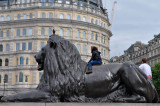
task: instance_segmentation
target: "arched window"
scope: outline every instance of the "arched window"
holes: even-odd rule
[[[0,84],[1,82],[1,74],[0,76]]]
[[[45,28],[41,28],[41,35],[45,35]]]
[[[101,49],[101,54],[103,57],[103,49]]]
[[[53,0],[49,0],[50,3],[53,3],[55,1]]]
[[[86,22],[86,17],[84,15],[83,20],[83,22]]]
[[[83,35],[84,40],[86,37],[86,32],[84,30]]]
[[[7,57],[5,60],[5,66],[9,66],[9,59]]]
[[[83,53],[86,53],[87,50],[87,46],[85,45],[83,45]]]
[[[20,20],[21,16],[19,13],[17,16],[17,20]]]
[[[92,17],[91,22],[93,25],[94,23],[94,19]]]
[[[77,30],[77,37],[80,38],[80,30]]]
[[[67,19],[71,19],[71,15],[69,14],[67,14]]]
[[[65,36],[70,36],[70,31],[71,30],[67,29],[67,35]]]
[[[8,14],[7,19],[7,21],[10,21],[10,16]]]
[[[23,72],[19,72],[19,82],[23,82]]]
[[[27,59],[26,57],[26,65],[28,65],[29,61],[28,57]]]
[[[92,34],[91,32],[91,38],[93,41],[94,36],[93,32]]]
[[[46,18],[46,14],[43,12],[42,14],[41,12],[41,17],[44,18]]]
[[[95,40],[98,40],[98,36],[99,35],[95,34]]]
[[[98,21],[96,19],[95,24],[98,25]]]
[[[60,15],[60,19],[64,19],[64,14],[61,13]]]
[[[63,36],[63,29],[60,29],[60,36]]]
[[[23,19],[26,19],[27,17],[27,15],[25,13],[23,16]]]
[[[20,57],[20,65],[23,65],[24,63],[24,58],[22,57]]]
[[[2,66],[2,59],[0,59],[0,66]]]
[[[49,13],[49,18],[53,18],[53,13]]]
[[[101,26],[103,27],[103,22],[101,22]]]
[[[80,16],[78,14],[77,19],[77,21],[80,21]]]
[[[6,44],[6,52],[9,52],[10,48],[9,44]]]
[[[52,35],[52,28],[49,28],[48,31],[48,35]]]
[[[4,16],[1,16],[1,21],[4,21]]]
[[[3,46],[4,45],[0,44],[0,52],[3,52]]]
[[[8,76],[9,75],[5,74],[4,79],[4,83],[8,83]]]
[[[16,36],[20,36],[21,32],[20,29],[17,29],[16,32]]]
[[[31,12],[29,15],[30,20],[31,19],[33,18],[33,14]]]

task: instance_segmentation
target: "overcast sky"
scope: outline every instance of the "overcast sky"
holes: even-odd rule
[[[111,37],[110,44],[111,48],[110,57],[122,55],[127,48],[129,48],[130,45],[135,43],[136,41],[140,41],[143,43],[148,44],[148,41],[154,38],[154,35],[160,33],[160,0],[117,0],[117,2],[114,13],[114,18],[113,22],[112,29],[113,36]],[[111,13],[112,5],[115,0],[103,0],[103,5],[108,9],[109,17],[111,17]]]

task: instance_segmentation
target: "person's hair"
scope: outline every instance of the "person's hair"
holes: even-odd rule
[[[53,28],[53,34],[55,34],[55,30]]]
[[[147,59],[146,58],[142,58],[142,62],[145,63],[147,62]]]
[[[92,52],[98,50],[98,48],[94,46],[92,46],[91,51]]]

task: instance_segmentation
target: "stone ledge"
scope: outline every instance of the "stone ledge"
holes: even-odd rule
[[[21,102],[19,103],[0,103],[0,106],[160,106],[160,103],[30,103],[24,102],[26,103]]]

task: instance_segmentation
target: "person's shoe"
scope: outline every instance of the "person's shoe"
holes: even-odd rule
[[[88,68],[88,71],[87,69],[86,74],[88,74],[92,73],[92,68]]]

